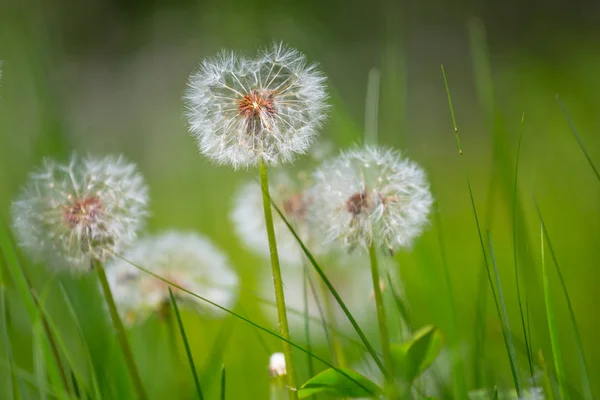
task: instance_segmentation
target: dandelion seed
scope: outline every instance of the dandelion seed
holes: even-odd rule
[[[276,352],[270,356],[269,365],[269,370],[272,377],[281,377],[287,374],[285,358],[284,354],[280,352]]]
[[[91,259],[106,261],[113,252],[119,252],[134,240],[147,215],[148,196],[146,187],[134,164],[126,162],[123,157],[83,158],[73,155],[69,163],[65,165],[46,159],[40,169],[30,175],[28,183],[12,206],[13,224],[20,244],[39,260],[45,260],[58,269],[80,272],[89,270]]]
[[[273,176],[271,186],[269,190],[273,201],[280,209],[303,241],[311,251],[315,250],[317,254],[322,254],[323,247],[310,246],[319,242],[316,233],[309,224],[308,214],[312,203],[311,195],[302,179],[293,179],[288,174],[281,172]],[[267,236],[261,233],[267,229],[263,209],[263,202],[260,184],[253,182],[249,182],[240,187],[236,196],[233,209],[230,217],[234,225],[237,235],[248,248],[267,258],[270,254]],[[292,234],[287,226],[277,213],[274,213],[274,227],[280,259],[285,266],[301,266],[304,259],[304,254],[296,239]]]
[[[378,247],[392,253],[400,248],[411,246],[413,240],[421,234],[433,201],[424,172],[418,165],[404,158],[396,151],[379,147],[367,147],[361,149],[357,148],[343,153],[332,161],[326,162],[314,173],[313,202],[313,218],[330,241],[340,241],[346,249],[352,250],[358,247],[367,248],[373,243]]]
[[[123,254],[123,258],[115,259],[106,267],[107,277],[118,308],[124,319],[130,323],[144,319],[153,313],[160,313],[170,302],[168,284],[133,266],[140,266],[192,292],[226,308],[231,308],[237,297],[238,277],[230,266],[226,257],[206,238],[197,234],[171,231],[140,240],[131,248]],[[216,317],[223,316],[222,312],[213,306],[191,295],[173,288],[174,295],[185,305],[192,307],[205,315]]]
[[[303,54],[280,44],[275,44],[252,59],[248,59],[231,52],[223,51],[215,57],[204,61],[198,72],[191,75],[185,97],[190,131],[197,140],[201,153],[220,164],[229,164],[235,168],[256,166],[262,159],[268,166],[290,161],[298,154],[304,154],[312,143],[325,117],[325,79],[314,64],[308,64]]]

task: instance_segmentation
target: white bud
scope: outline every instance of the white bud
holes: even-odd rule
[[[287,374],[285,357],[283,353],[279,352],[273,353],[270,357],[269,366],[269,370],[272,377],[279,377],[284,376]]]

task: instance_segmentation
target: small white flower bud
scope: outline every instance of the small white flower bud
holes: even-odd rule
[[[275,352],[270,357],[269,366],[269,370],[272,377],[281,377],[287,374],[285,357],[284,354],[280,352]]]

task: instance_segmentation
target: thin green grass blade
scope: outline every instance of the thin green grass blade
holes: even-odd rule
[[[384,366],[378,356],[375,350],[366,337],[362,330],[333,286],[321,268],[305,245],[297,234],[292,226],[285,217],[277,205],[270,199],[273,207],[284,222],[300,246],[303,252],[317,273],[321,278],[343,311],[353,327],[366,347],[369,353],[378,366],[383,375],[388,379],[390,377],[389,373]]]
[[[398,292],[394,284],[390,273],[388,272],[386,276],[387,283],[390,289],[394,303],[402,319],[405,323],[408,328],[409,332],[407,333],[412,334],[412,326],[413,326],[411,313]],[[400,324],[400,335],[402,338],[403,332],[403,327],[401,322]]]
[[[500,303],[501,317],[501,321],[503,325],[503,332],[505,344],[514,381],[519,393],[521,387],[518,366],[510,325],[502,288],[501,281],[498,270],[490,232],[488,232],[488,243],[490,251],[490,256],[494,272],[496,282],[496,286]]]
[[[220,389],[221,387],[220,394],[220,400],[225,400],[226,398],[226,372],[225,365],[223,365],[221,371],[221,377],[220,384],[221,382]]]
[[[468,174],[467,168],[462,155],[464,155],[460,141],[459,132],[456,121],[455,115],[448,83],[443,65],[441,65],[441,70],[447,94],[452,121],[457,143],[458,150],[461,157],[462,165],[466,178],[471,205],[475,221],[482,253],[484,258],[485,270],[492,293],[497,313],[500,320],[502,329],[506,339],[507,334],[504,330],[504,325],[502,322],[502,315],[491,274],[486,250],[475,203],[472,188]],[[512,370],[514,383],[518,395],[522,394],[518,378]],[[506,350],[509,351],[508,345]]]
[[[36,375],[17,366],[13,365],[12,367],[19,382],[23,382],[36,389],[37,389],[38,379]],[[60,400],[78,400],[70,395],[65,394],[64,391],[60,393],[54,391],[52,387],[47,387],[46,396],[47,394],[48,398]],[[0,358],[0,368],[11,368],[10,363],[7,359]],[[19,397],[15,397],[15,399],[30,399],[25,395],[20,395],[27,392],[25,390],[21,390],[18,394]]]
[[[320,323],[324,333],[329,350],[330,354],[334,357],[334,351],[332,337],[331,339],[332,334],[329,332],[337,329],[332,322],[327,322],[325,315],[325,311],[323,310],[323,306],[319,300],[319,296],[313,280],[306,268],[307,274],[306,274],[308,282],[312,295],[316,302],[317,308],[319,315],[318,323]],[[291,313],[293,313],[293,310],[287,310]]]
[[[36,378],[39,397],[40,399],[44,400],[48,398],[48,384],[47,380],[48,372],[46,366],[46,361],[44,356],[43,331],[41,322],[39,319],[34,322],[32,327],[33,347],[34,373]]]
[[[185,348],[190,368],[191,373],[193,377],[198,397],[201,400],[205,399],[204,398],[198,377],[195,365],[187,337],[178,307],[177,302],[174,296],[170,287],[169,288],[169,292],[171,303],[175,313],[178,325]]]
[[[0,256],[3,260],[3,263],[6,267],[14,283],[25,306],[30,319],[33,320],[36,314],[36,307],[30,292],[28,283],[25,275],[12,243],[12,242],[8,228],[3,219],[0,216]]]
[[[545,224],[540,210],[534,197],[533,201],[541,224],[542,232],[556,270],[561,286],[564,295],[567,303],[571,325],[574,331],[576,352],[579,365],[581,381],[584,397],[587,400],[591,400],[594,398],[590,382],[589,373],[587,366],[580,333],[571,301],[561,270],[561,268]]]
[[[552,351],[560,395],[561,399],[568,399],[566,387],[565,389],[566,377],[562,357],[556,324],[556,320],[552,303],[552,299],[550,291],[549,282],[546,267],[544,249],[544,231],[541,227],[541,248],[542,270],[544,297],[546,308],[546,312]]]
[[[489,382],[487,379],[487,372],[488,370],[485,358],[485,341],[487,333],[486,315],[487,313],[488,298],[486,289],[488,284],[486,280],[486,273],[482,267],[478,277],[478,286],[476,298],[475,329],[475,342],[473,356],[473,363],[475,378],[475,387],[487,387]]]
[[[600,180],[600,173],[596,167],[585,147],[582,140],[569,115],[564,104],[561,100],[557,94],[556,99],[568,123],[570,128],[580,147],[587,161],[594,173],[599,182]]]
[[[270,356],[273,352],[264,339],[255,327],[252,327],[253,331],[256,335],[257,339],[264,351],[267,356]],[[240,308],[240,312],[247,318],[249,319],[248,314],[245,310],[244,305],[240,304],[239,303],[238,308]],[[222,330],[223,330],[223,334],[227,334],[229,331],[225,329],[225,325],[223,325]],[[215,358],[212,358],[213,363],[209,364],[209,367],[219,360]],[[219,339],[221,339],[221,336],[219,336]],[[217,356],[217,353],[215,353],[215,356]]]
[[[66,345],[62,335],[55,324],[52,318],[47,311],[45,307],[45,303],[43,299],[39,298],[34,292],[33,294],[34,298],[39,307],[39,311],[44,318],[48,325],[50,330],[53,332],[55,337],[57,346],[62,350],[68,363],[71,367],[71,372],[75,375],[84,388],[84,389],[89,390],[82,375],[78,369],[72,367],[74,365],[72,356],[68,346]]]
[[[8,332],[9,323],[7,309],[7,297],[6,288],[4,282],[0,282],[0,309],[2,325],[2,335],[5,346],[6,357],[7,357],[10,376],[10,389],[7,389],[7,393],[9,390],[13,399],[20,399],[21,397],[17,377],[15,373],[14,364],[10,339]]]
[[[194,293],[187,289],[155,273],[132,262],[121,255],[113,252],[110,248],[104,247],[104,249],[116,257],[126,262],[145,273],[167,284],[203,301],[231,315],[280,340],[288,343],[288,344],[304,353],[310,355],[328,367],[337,371],[360,386],[362,386],[360,382],[356,382],[354,379],[339,368],[335,366],[323,358],[315,354],[310,352],[306,349],[290,340],[283,337],[277,333],[272,331],[249,319],[204,297]],[[364,387],[365,391],[370,389]]]
[[[517,195],[519,163],[520,157],[524,119],[524,113],[521,119],[519,133],[516,160],[513,191],[512,212],[512,223],[513,253],[514,269],[517,295],[522,331],[524,338],[530,374],[531,379],[534,379],[533,359],[532,350],[528,333],[527,326],[525,322],[525,315],[523,307],[520,286],[520,274],[518,266],[517,239],[517,225],[516,221],[517,217]]]
[[[542,386],[544,387],[544,393],[546,396],[547,400],[554,400],[554,390],[548,369],[542,353],[541,348],[538,353],[538,363],[541,367],[543,380]]]

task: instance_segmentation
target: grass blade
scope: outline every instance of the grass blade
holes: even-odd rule
[[[491,233],[488,231],[488,243],[490,251],[490,255],[494,272],[496,282],[496,286],[501,308],[501,321],[503,324],[503,333],[505,344],[507,351],[514,382],[517,386],[517,391],[520,392],[520,383],[518,367],[515,350],[508,318],[508,314],[504,298],[502,287],[492,243]]]
[[[362,330],[333,286],[321,268],[295,231],[276,204],[271,201],[271,204],[297,241],[304,253],[315,270],[321,278],[347,317],[354,329],[357,333],[373,359],[376,363],[382,373],[387,378],[391,377],[379,358],[375,350],[366,337]]]
[[[565,386],[566,379],[558,335],[556,324],[556,320],[553,309],[548,277],[545,260],[544,247],[544,231],[541,227],[541,248],[542,270],[544,297],[546,309],[546,313],[553,356],[555,368],[557,376],[558,385],[561,399],[567,399],[567,392]]]
[[[590,383],[589,374],[585,357],[580,333],[573,308],[557,257],[548,234],[542,215],[535,198],[533,200],[541,225],[542,232],[556,270],[561,286],[564,295],[567,303],[571,324],[573,328],[575,336],[575,344],[581,379],[581,380],[585,400],[591,400],[594,398]]]
[[[221,382],[220,380],[221,385],[220,396],[220,400],[225,400],[226,398],[226,370],[224,365],[222,366],[221,375]]]
[[[169,288],[169,293],[171,301],[176,317],[178,325],[185,348],[190,368],[194,381],[197,393],[200,400],[204,399],[202,391],[196,370],[193,358],[182,320],[180,314],[178,307],[177,302],[174,296],[170,287]]]
[[[126,262],[145,273],[165,283],[207,303],[239,319],[272,336],[273,336],[306,354],[310,355],[328,367],[334,369],[354,382],[361,386],[360,382],[356,382],[353,378],[342,370],[316,354],[310,352],[306,349],[290,340],[285,338],[277,333],[272,331],[237,313],[187,289],[147,269],[142,267],[123,257],[122,255],[115,253],[107,247],[103,248],[114,256]]]
[[[6,289],[4,282],[0,282],[0,309],[2,325],[2,334],[5,345],[5,350],[9,368],[10,376],[10,391],[13,399],[17,399],[21,397],[19,392],[20,390],[14,367],[14,364],[10,339],[8,332],[8,326],[9,326],[6,297],[7,297]]]
[[[535,379],[534,378],[533,359],[532,350],[530,342],[530,338],[525,321],[525,315],[523,307],[520,286],[520,275],[518,267],[517,238],[517,225],[516,221],[517,217],[517,187],[520,155],[521,149],[523,124],[524,122],[524,113],[521,119],[519,133],[516,160],[513,191],[512,212],[512,223],[513,253],[514,269],[517,295],[522,331],[524,338],[527,356],[531,380]]]
[[[471,205],[475,221],[482,253],[484,258],[485,270],[492,293],[497,313],[500,320],[506,345],[506,338],[507,332],[504,331],[504,324],[502,324],[502,314],[492,279],[483,237],[481,231],[480,224],[474,198],[472,188],[465,163],[463,157],[463,153],[460,141],[459,134],[453,107],[448,83],[443,65],[441,65],[441,70],[447,94],[452,121],[457,143],[458,150],[461,157],[463,168],[466,178]],[[520,384],[513,368],[514,367],[511,363],[511,371],[513,375],[514,384],[518,394],[520,397],[521,391]],[[509,346],[507,345],[507,351],[510,352]]]
[[[591,158],[584,145],[582,140],[569,115],[564,104],[561,100],[557,94],[556,99],[568,123],[570,128],[580,147],[582,151],[594,173],[599,182],[600,180],[600,173],[594,164]]]
[[[33,349],[34,371],[39,392],[39,398],[43,400],[47,399],[48,395],[48,387],[47,378],[48,372],[46,366],[46,361],[44,355],[44,349],[43,336],[41,320],[38,318],[33,323],[32,331],[33,337],[33,343],[32,347]]]

